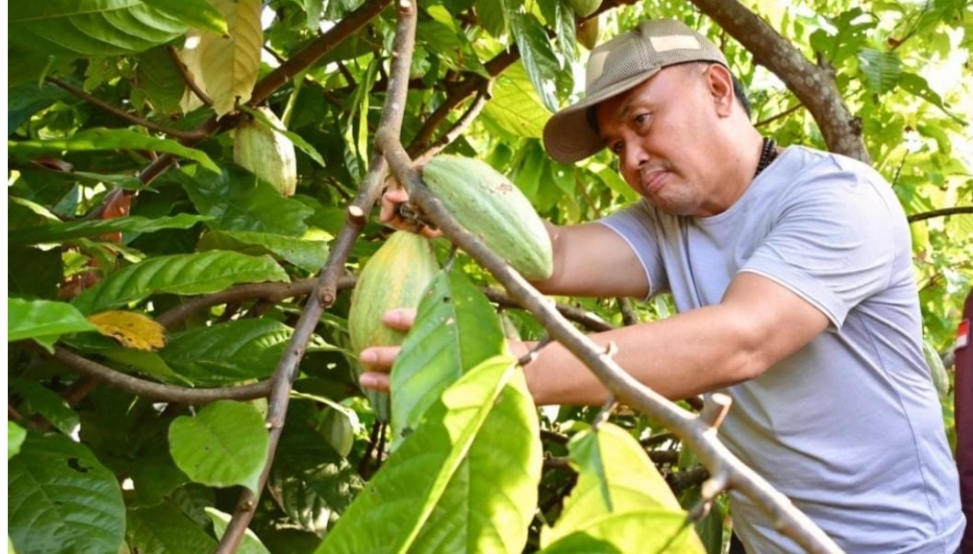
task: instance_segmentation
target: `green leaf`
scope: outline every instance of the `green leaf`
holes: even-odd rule
[[[561,68],[542,25],[531,14],[512,14],[512,25],[513,33],[520,51],[522,61],[533,85],[547,109],[554,113],[558,108],[558,102],[556,94],[556,82]]]
[[[220,168],[202,151],[187,147],[174,140],[158,138],[127,129],[88,128],[80,131],[68,138],[60,139],[14,141],[8,139],[8,151],[11,158],[26,161],[44,154],[59,154],[63,152],[81,152],[131,150],[146,150],[168,153],[195,161],[212,172],[220,173]]]
[[[17,298],[8,298],[7,312],[8,316],[8,341],[13,341],[27,339],[34,339],[40,341],[44,344],[53,344],[61,335],[80,332],[97,331],[96,327],[88,321],[85,317],[76,307],[64,302],[60,302],[41,300],[25,300]],[[53,350],[48,346],[49,351]]]
[[[472,284],[462,271],[454,270],[448,273],[440,272],[428,287],[418,308],[417,319],[402,346],[402,353],[396,360],[391,373],[391,389],[397,393],[392,404],[392,450],[398,449],[407,435],[417,428],[426,410],[439,398],[443,391],[463,374],[490,357],[504,353],[506,343],[497,315],[483,293]]]
[[[293,329],[277,321],[265,318],[255,319],[250,318],[232,321],[194,329],[172,335],[167,345],[160,353],[170,367],[199,385],[214,385],[266,377],[272,374],[293,333]]]
[[[83,313],[94,313],[143,299],[157,293],[168,293],[180,295],[204,294],[225,289],[233,285],[243,283],[272,281],[285,282],[289,280],[286,272],[269,257],[253,257],[233,252],[211,251],[198,254],[182,254],[149,258],[139,263],[120,269],[109,275],[95,286],[85,291],[73,301],[73,305]]]
[[[26,437],[26,431],[16,423],[8,420],[8,460],[19,453],[21,445]]]
[[[196,554],[213,551],[218,543],[199,526],[190,519],[176,506],[168,502],[163,502],[153,506],[136,508],[128,511],[126,538],[129,547],[139,554]]]
[[[19,454],[8,461],[8,517],[9,533],[13,543],[21,554],[45,554],[55,552],[63,554],[86,554],[94,552],[117,552],[122,544],[125,527],[125,508],[120,487],[114,474],[102,465],[87,447],[59,434],[42,436],[29,435],[23,443]]]
[[[607,516],[589,527],[585,531],[568,535],[540,551],[540,554],[620,554],[632,552],[643,552],[673,554],[706,554],[684,515],[660,509],[649,508]]]
[[[8,295],[13,296],[43,299],[54,299],[58,297],[58,287],[64,275],[64,267],[61,249],[45,249],[10,246],[7,252],[7,273]]]
[[[495,38],[502,38],[507,32],[510,24],[509,20],[511,16],[510,12],[507,7],[505,0],[476,0],[476,12],[481,26],[491,35]]]
[[[176,2],[169,0],[141,0],[146,4],[165,14],[178,20],[190,27],[201,30],[207,30],[219,34],[224,34],[228,33],[227,21],[220,12],[207,0],[180,0]]]
[[[60,242],[77,238],[99,236],[106,233],[117,232],[149,233],[167,229],[187,229],[202,221],[208,221],[211,217],[186,214],[179,214],[175,216],[151,218],[132,216],[93,220],[38,225],[10,231],[8,237],[11,245],[25,245]]]
[[[73,57],[103,57],[138,52],[170,41],[185,32],[187,25],[141,0],[63,0],[55,2],[16,1],[9,4],[7,13],[9,38],[11,44],[46,54]]]
[[[428,412],[426,420],[397,451],[393,453],[328,535],[316,553],[403,553],[408,550],[445,491],[507,381],[516,370],[515,360],[504,356],[489,359],[473,369],[448,389]]]
[[[238,251],[253,255],[271,254],[309,272],[315,272],[321,269],[326,261],[329,251],[327,243],[323,241],[295,238],[277,234],[247,231],[211,231],[202,237],[198,245],[199,250],[204,251],[213,249]]]
[[[76,431],[80,423],[78,415],[60,395],[36,382],[17,378],[12,378],[9,383],[11,388],[19,393],[28,406],[21,406],[21,410],[28,416],[35,414],[39,414],[65,435],[70,435]]]
[[[180,105],[186,86],[185,81],[166,47],[156,47],[139,55],[137,59],[136,74],[131,95],[131,102],[136,109],[151,110],[159,114],[177,114],[182,112]],[[183,5],[183,2],[170,2],[163,0],[155,0],[166,5]],[[202,0],[203,4],[209,5],[208,0]]]
[[[160,503],[166,496],[179,487],[189,482],[189,478],[177,467],[171,456],[167,440],[153,440],[139,453],[132,466],[131,477],[138,500],[144,506],[151,506]]]
[[[965,120],[949,110],[941,96],[935,91],[931,89],[927,80],[920,75],[910,72],[902,72],[899,82],[899,86],[904,90],[931,103],[943,111],[947,115],[963,125],[968,124]]]
[[[579,473],[578,481],[566,501],[560,518],[553,527],[542,529],[541,546],[551,547],[550,552],[564,552],[571,551],[566,545],[588,544],[584,536],[596,537],[617,550],[601,547],[590,552],[627,552],[636,544],[664,546],[669,539],[680,535],[688,526],[686,516],[670,489],[637,441],[624,430],[610,423],[604,423],[595,430],[584,431],[574,436],[569,444],[571,459]],[[679,552],[704,552],[698,538],[691,534],[691,538],[678,539],[685,545]],[[631,518],[644,520],[641,527],[632,522]]]
[[[543,454],[536,410],[522,371],[517,371],[510,379],[473,442],[468,453],[412,546],[413,552],[486,552],[520,554],[526,545],[529,527],[536,509]]]
[[[202,408],[195,417],[180,416],[173,421],[169,429],[170,451],[177,466],[193,481],[211,486],[220,487],[243,485],[254,491],[258,488],[260,474],[266,461],[269,441],[263,419],[253,407],[245,403],[230,401],[216,401]]]
[[[247,528],[238,549],[235,551],[241,554],[271,554],[260,541],[256,534],[251,529]],[[228,527],[231,516],[213,508],[207,507],[206,513],[213,523],[217,537],[222,537]]]
[[[298,134],[290,131],[282,127],[279,127],[273,122],[261,111],[252,109],[241,105],[240,109],[249,114],[276,132],[281,134],[288,138],[292,143],[322,167],[325,167],[325,161],[315,148]]]
[[[902,73],[901,62],[897,54],[891,51],[882,52],[869,48],[863,48],[858,55],[860,69],[867,87],[876,93],[883,94],[894,89],[900,80]]]
[[[483,115],[503,130],[515,136],[531,138],[541,138],[544,126],[551,115],[538,95],[522,63],[517,62],[497,77],[491,91],[492,99],[484,106]]]
[[[186,190],[198,212],[213,217],[209,227],[217,230],[265,232],[295,237],[302,237],[307,229],[304,220],[313,213],[313,209],[296,200],[282,197],[273,186],[260,180],[253,174],[234,164],[218,175],[208,174],[190,176],[182,172],[176,172],[175,176]]]

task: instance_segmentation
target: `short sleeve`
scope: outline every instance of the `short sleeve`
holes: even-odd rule
[[[817,307],[828,317],[834,329],[840,329],[849,311],[864,300],[890,284],[898,251],[910,249],[907,225],[901,209],[884,180],[867,172],[840,168],[794,184],[789,194],[779,201],[778,214],[770,231],[739,271],[756,273],[778,282]]]
[[[597,223],[604,225],[614,231],[629,245],[640,261],[645,271],[649,286],[649,298],[668,289],[668,283],[662,259],[658,234],[658,222],[655,213],[644,201],[640,201],[609,216],[599,219]]]

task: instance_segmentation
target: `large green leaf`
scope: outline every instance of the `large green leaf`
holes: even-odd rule
[[[310,272],[315,272],[320,270],[327,258],[329,252],[327,244],[323,241],[301,239],[277,234],[247,231],[213,231],[205,234],[201,239],[198,246],[200,250],[216,249],[241,251],[249,254],[271,254],[291,263],[300,268]]]
[[[66,303],[43,300],[27,300],[16,298],[8,298],[8,341],[28,339],[34,339],[49,347],[62,335],[76,332],[97,331],[96,327],[88,321],[76,307]]]
[[[146,4],[165,14],[181,21],[188,26],[201,30],[207,30],[220,34],[228,33],[227,22],[219,10],[212,5],[209,0],[180,0],[176,2],[169,0],[141,0]]]
[[[235,165],[231,165],[219,175],[208,174],[191,176],[179,171],[174,175],[185,188],[198,212],[215,218],[209,224],[212,229],[228,231],[251,231],[277,234],[294,237],[303,236],[306,231],[305,219],[313,213],[313,209],[296,200],[282,197],[273,186],[260,180],[253,174]]]
[[[556,82],[561,68],[550,42],[542,26],[532,14],[512,14],[512,30],[521,54],[521,58],[531,81],[544,104],[551,112],[555,112],[559,108],[556,92]]]
[[[272,374],[277,363],[293,334],[293,329],[275,320],[264,318],[255,319],[251,318],[232,321],[194,329],[172,335],[167,345],[161,352],[163,359],[177,372],[198,384],[217,384],[265,377]]]
[[[75,57],[109,56],[137,52],[168,42],[185,32],[187,25],[142,0],[67,0],[34,2],[19,0],[10,3],[7,11],[9,40],[13,45],[47,54]]]
[[[212,172],[219,173],[220,169],[203,151],[187,147],[174,140],[158,138],[127,129],[90,128],[81,131],[68,138],[61,139],[8,141],[8,152],[12,159],[27,160],[45,154],[59,154],[63,152],[83,152],[129,150],[144,150],[168,153],[195,161]]]
[[[61,432],[67,435],[74,433],[77,429],[80,422],[78,415],[60,395],[35,381],[17,378],[12,378],[9,383],[10,387],[18,393],[26,404],[20,406],[21,412],[28,416],[39,414]]]
[[[489,357],[505,353],[505,339],[496,313],[482,292],[476,288],[462,272],[454,269],[450,273],[440,272],[428,287],[418,309],[417,320],[403,344],[402,352],[391,371],[391,388],[396,396],[392,406],[392,450],[398,449],[407,435],[417,428],[425,412],[440,396],[444,390],[462,375]]]
[[[129,510],[126,534],[126,540],[131,551],[140,554],[196,554],[213,551],[217,544],[203,529],[181,512],[179,508],[168,502],[163,502],[156,505]]]
[[[190,481],[188,477],[177,467],[170,454],[167,440],[153,440],[140,452],[132,465],[131,476],[137,498],[142,506],[151,506],[159,503],[174,490]]]
[[[244,536],[236,552],[243,554],[271,554],[260,541],[256,534],[249,528],[245,530]],[[231,518],[230,515],[208,507],[206,513],[212,521],[217,537],[222,537],[224,534]]]
[[[19,454],[8,461],[9,535],[20,554],[88,554],[94,552],[116,553],[122,544],[125,527],[125,508],[120,487],[114,474],[104,467],[87,447],[59,434],[43,436],[30,436],[24,441]]]
[[[553,527],[545,527],[541,534],[541,545],[553,552],[577,551],[565,545],[591,545],[591,552],[628,552],[636,544],[665,546],[669,539],[685,534],[689,537],[673,541],[682,545],[679,550],[671,551],[703,553],[704,549],[687,522],[685,514],[668,486],[637,441],[624,430],[610,423],[604,423],[599,428],[576,434],[569,444],[571,459],[579,473],[578,482],[565,502],[562,514]],[[602,542],[605,546],[594,549],[594,545]],[[599,539],[592,543],[585,537]]]
[[[133,216],[105,219],[69,222],[40,225],[14,230],[7,234],[11,245],[23,245],[60,242],[75,238],[99,236],[106,233],[119,232],[149,233],[166,229],[187,229],[202,221],[210,219],[206,216],[179,214],[175,216],[152,218]]]
[[[194,482],[219,487],[242,485],[257,491],[260,475],[267,457],[269,439],[262,417],[250,404],[232,401],[217,401],[202,408],[195,417],[181,416],[172,421],[169,431],[170,451],[177,466]]]
[[[198,254],[183,254],[150,258],[112,273],[94,287],[85,291],[73,301],[73,305],[83,313],[94,313],[143,299],[155,293],[169,293],[181,295],[203,294],[218,291],[240,283],[289,280],[285,271],[269,257],[253,257],[233,252],[212,251]]]
[[[491,90],[492,98],[484,107],[483,115],[505,131],[515,136],[534,138],[540,138],[545,124],[551,115],[538,95],[522,63],[515,63],[497,78]]]
[[[489,359],[473,369],[443,393],[439,401],[430,408],[425,421],[397,451],[393,453],[329,534],[316,553],[403,553],[408,550],[453,478],[506,383],[516,369],[515,360],[504,356]]]
[[[859,68],[869,89],[876,93],[881,94],[888,92],[895,88],[901,77],[902,73],[901,62],[897,54],[891,51],[880,51],[864,47],[858,54]]]
[[[26,437],[26,430],[16,423],[8,420],[8,460],[12,457],[19,453],[21,445]]]
[[[42,299],[53,299],[58,297],[58,286],[64,274],[63,258],[60,249],[46,249],[10,246],[7,252],[7,258],[8,296],[15,296]]]
[[[518,554],[524,549],[537,503],[543,452],[540,442],[536,410],[522,372],[517,371],[511,378],[476,437],[469,451],[414,543],[411,552],[446,552],[475,554],[483,552]]]

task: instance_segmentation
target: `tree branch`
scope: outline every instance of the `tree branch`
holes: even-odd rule
[[[181,139],[192,140],[204,137],[199,130],[187,131],[169,128],[144,119],[136,115],[127,112],[97,98],[57,78],[48,75],[45,80],[65,90],[75,96],[105,111],[134,124]]]
[[[450,144],[456,140],[473,122],[491,98],[490,89],[493,80],[489,80],[482,83],[473,102],[466,111],[455,124],[434,143],[427,151],[423,153],[417,158],[416,163],[421,165],[443,150]]]
[[[322,312],[334,302],[338,281],[354,243],[366,223],[366,215],[378,201],[388,166],[384,158],[376,154],[372,158],[358,195],[348,210],[346,221],[334,242],[331,252],[318,280],[317,293],[311,295],[295,328],[295,332],[275,371],[272,390],[268,405],[267,423],[269,430],[268,456],[259,479],[257,490],[244,489],[239,498],[232,518],[216,550],[216,554],[232,554],[236,551],[253,516],[254,507],[267,481],[276,453],[286,416],[291,388],[309,339],[320,320]],[[416,5],[409,0],[398,0],[398,22],[393,47],[389,93],[386,97],[377,131],[399,137],[406,101],[409,73],[413,57],[416,23]]]
[[[752,53],[755,61],[775,73],[808,109],[814,118],[821,131],[828,148],[832,151],[870,163],[870,158],[861,136],[861,122],[848,111],[838,90],[831,73],[807,60],[795,46],[737,0],[691,0],[702,12],[711,18]]]
[[[145,398],[168,402],[187,404],[203,404],[222,399],[241,400],[250,400],[267,396],[271,389],[271,382],[267,380],[252,384],[231,387],[209,388],[198,389],[160,384],[119,372],[60,347],[56,346],[52,355],[38,346],[38,351],[63,363],[72,369],[85,376]]]
[[[811,553],[836,553],[842,551],[818,526],[760,476],[731,453],[719,440],[710,424],[683,410],[628,374],[600,347],[566,321],[524,278],[484,245],[482,241],[459,224],[423,183],[395,134],[380,130],[376,136],[376,142],[383,151],[396,177],[408,189],[410,200],[455,244],[463,249],[498,279],[513,297],[542,323],[550,335],[579,359],[603,382],[614,397],[648,415],[669,429],[694,451],[713,476],[704,491],[706,496],[727,487],[738,490],[765,513],[777,528]]]
[[[799,102],[799,103],[785,110],[767,118],[757,122],[754,125],[755,128],[759,128],[767,125],[775,121],[783,118],[794,113],[805,106]]]
[[[187,66],[182,60],[174,47],[168,46],[167,51],[175,66],[186,84],[195,95],[207,106],[212,106],[214,101],[202,90],[188,70]]]
[[[933,218],[961,214],[973,214],[973,206],[960,206],[958,207],[944,208],[911,215],[907,218],[909,223],[912,223]]]

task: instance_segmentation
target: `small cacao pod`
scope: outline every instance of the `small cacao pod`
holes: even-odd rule
[[[577,16],[583,18],[587,17],[596,11],[601,6],[602,0],[571,0],[570,3],[574,11]]]
[[[290,139],[283,134],[275,131],[262,122],[254,118],[248,118],[240,123],[235,131],[233,153],[235,162],[276,188],[285,197],[294,195],[297,183],[297,170],[295,148]],[[278,128],[285,127],[269,108],[261,107],[256,109]]]
[[[591,50],[598,44],[600,36],[600,27],[599,18],[596,17],[585,21],[578,25],[576,36],[579,43],[583,45],[586,49]]]
[[[404,231],[394,232],[366,263],[361,272],[352,295],[348,319],[351,346],[356,354],[367,347],[400,345],[406,336],[405,332],[392,329],[381,321],[385,311],[398,308],[417,308],[423,293],[440,269],[429,238]],[[380,420],[388,422],[390,413],[388,395],[370,390],[365,392]]]
[[[453,217],[478,237],[495,253],[505,258],[511,266],[529,280],[542,280],[551,276],[553,269],[553,258],[551,240],[544,224],[520,189],[486,163],[475,159],[448,155],[440,155],[432,158],[422,169],[422,177],[425,183],[439,198]]]

